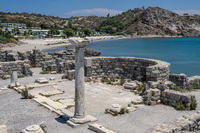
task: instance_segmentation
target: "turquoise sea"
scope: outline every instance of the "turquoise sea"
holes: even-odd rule
[[[180,73],[184,73],[188,76],[200,75],[200,38],[150,38],[146,39],[140,38],[141,39],[135,38],[134,39],[130,39],[112,40],[106,41],[94,42],[88,45],[87,47],[96,49],[101,51],[102,55],[102,56],[127,57],[127,56],[134,57],[149,58],[161,60],[168,62],[171,64],[171,72],[179,74]]]
[[[126,39],[114,40],[95,42],[92,43],[87,46],[89,48],[93,48],[101,51],[101,55],[103,56],[124,57],[136,57],[147,58],[156,59],[168,62],[171,64],[171,72],[177,74],[184,73],[188,76],[191,76],[200,75],[200,38],[135,38],[131,39]],[[49,52],[55,52],[60,51],[66,49],[64,48],[60,48],[58,49],[46,51]]]

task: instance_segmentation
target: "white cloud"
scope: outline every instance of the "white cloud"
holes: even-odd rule
[[[192,10],[177,10],[173,12],[180,14],[180,15],[184,15],[182,14],[187,13],[191,15],[195,14],[199,14],[200,16],[200,10],[194,10],[190,9]]]
[[[111,17],[112,16],[122,13],[123,11],[118,10],[114,10],[101,8],[98,8],[94,9],[90,9],[76,10],[71,11],[65,14],[68,16],[89,16],[93,15],[100,16],[106,16],[109,12]]]

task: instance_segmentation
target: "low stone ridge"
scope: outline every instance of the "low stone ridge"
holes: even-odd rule
[[[196,112],[198,113],[195,113],[191,115],[186,115],[175,120],[170,122],[166,122],[161,124],[156,125],[154,128],[149,129],[146,133],[172,133],[191,132],[195,132],[200,131],[200,112]]]
[[[166,62],[160,61],[159,60],[147,59],[131,57],[87,57],[85,63],[85,76],[88,77],[105,77],[103,76],[112,77],[122,76],[127,78],[131,77],[137,79],[135,80],[152,81],[156,81],[160,80],[163,81],[168,80],[169,76],[170,68],[170,64]]]

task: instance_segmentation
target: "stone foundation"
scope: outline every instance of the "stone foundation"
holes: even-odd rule
[[[170,71],[170,65],[169,63],[157,60],[129,57],[87,57],[89,58],[85,58],[85,76],[88,77],[93,77],[95,78],[107,76],[105,77],[113,77],[122,76],[126,78],[133,78],[138,80],[147,81],[163,81],[168,80]]]

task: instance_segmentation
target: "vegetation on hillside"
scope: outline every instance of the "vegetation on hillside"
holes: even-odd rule
[[[6,31],[4,31],[3,32],[2,27],[0,24],[0,43],[4,44],[7,43],[17,43],[17,38],[16,40],[6,28]]]
[[[112,35],[120,35],[124,34],[135,35],[140,35],[142,36],[147,35],[170,36],[196,37],[200,37],[200,32],[198,28],[200,25],[200,15],[179,15],[173,12],[157,7],[150,7],[146,8],[138,8],[131,10],[131,9],[118,15],[111,17],[108,13],[107,17],[88,16],[84,16],[67,18],[63,18],[39,14],[17,13],[8,13],[0,12],[0,18],[1,22],[24,23],[29,27],[40,27],[43,29],[52,29],[52,30],[51,33],[56,34],[58,33],[53,29],[62,29],[62,30],[71,28],[74,33],[80,32],[80,35],[85,32],[87,36],[89,32],[85,30],[86,27],[90,29],[92,33],[93,32],[99,32]]]

